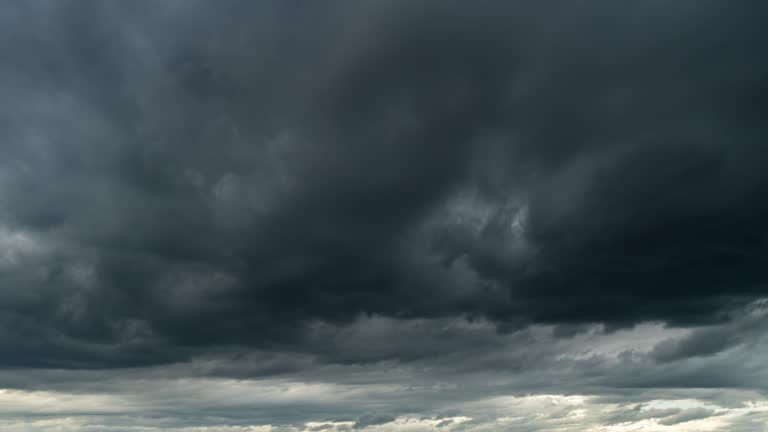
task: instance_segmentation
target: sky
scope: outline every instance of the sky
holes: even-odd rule
[[[763,0],[473,0],[134,0],[13,0],[0,3],[0,425],[3,432],[639,432],[768,432],[768,99],[768,4]]]

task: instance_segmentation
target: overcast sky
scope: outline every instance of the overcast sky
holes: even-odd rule
[[[13,0],[0,3],[0,428],[3,432],[424,432],[767,432],[768,425],[768,3],[764,0],[351,0],[347,1],[273,0]]]

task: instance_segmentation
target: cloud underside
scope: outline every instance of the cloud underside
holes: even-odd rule
[[[274,2],[239,2],[226,9],[200,2],[136,3],[97,2],[4,6],[3,73],[3,159],[0,163],[2,321],[15,354],[3,358],[3,363],[76,365],[149,364],[182,358],[189,347],[228,344],[267,347],[301,346],[309,325],[316,322],[343,324],[364,314],[409,319],[466,316],[488,319],[510,330],[535,323],[573,325],[600,323],[619,327],[649,320],[685,325],[717,323],[766,293],[766,176],[764,168],[766,63],[761,52],[760,2],[727,7],[715,4],[650,2],[618,6],[598,0],[588,9],[561,2],[553,7],[486,1],[470,8],[460,2],[414,5],[404,2],[290,6]]]

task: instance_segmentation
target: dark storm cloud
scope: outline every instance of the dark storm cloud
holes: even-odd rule
[[[488,317],[505,330],[532,323],[625,325],[649,319],[698,324],[727,319],[732,309],[766,294],[768,179],[764,150],[768,63],[761,56],[766,8],[760,1],[726,5],[716,2],[571,3],[465,2],[227,2],[227,6],[190,2],[64,2],[3,5],[1,82],[0,241],[8,252],[1,263],[0,343],[5,364],[77,366],[142,364],[177,360],[213,345],[243,345],[316,352],[336,361],[381,359],[381,352],[316,342],[312,328],[320,321],[340,330],[363,314],[400,318]],[[660,360],[713,353],[742,342],[723,336],[717,346],[701,346],[694,338],[657,351]],[[403,357],[450,351],[443,346],[416,349],[417,343]]]

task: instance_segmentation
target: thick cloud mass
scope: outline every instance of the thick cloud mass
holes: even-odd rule
[[[198,1],[64,1],[0,4],[0,373],[0,429],[12,431],[62,430],[221,431],[623,431],[765,431],[768,417],[765,332],[768,290],[768,59],[768,3],[762,0],[524,1],[510,0]]]

